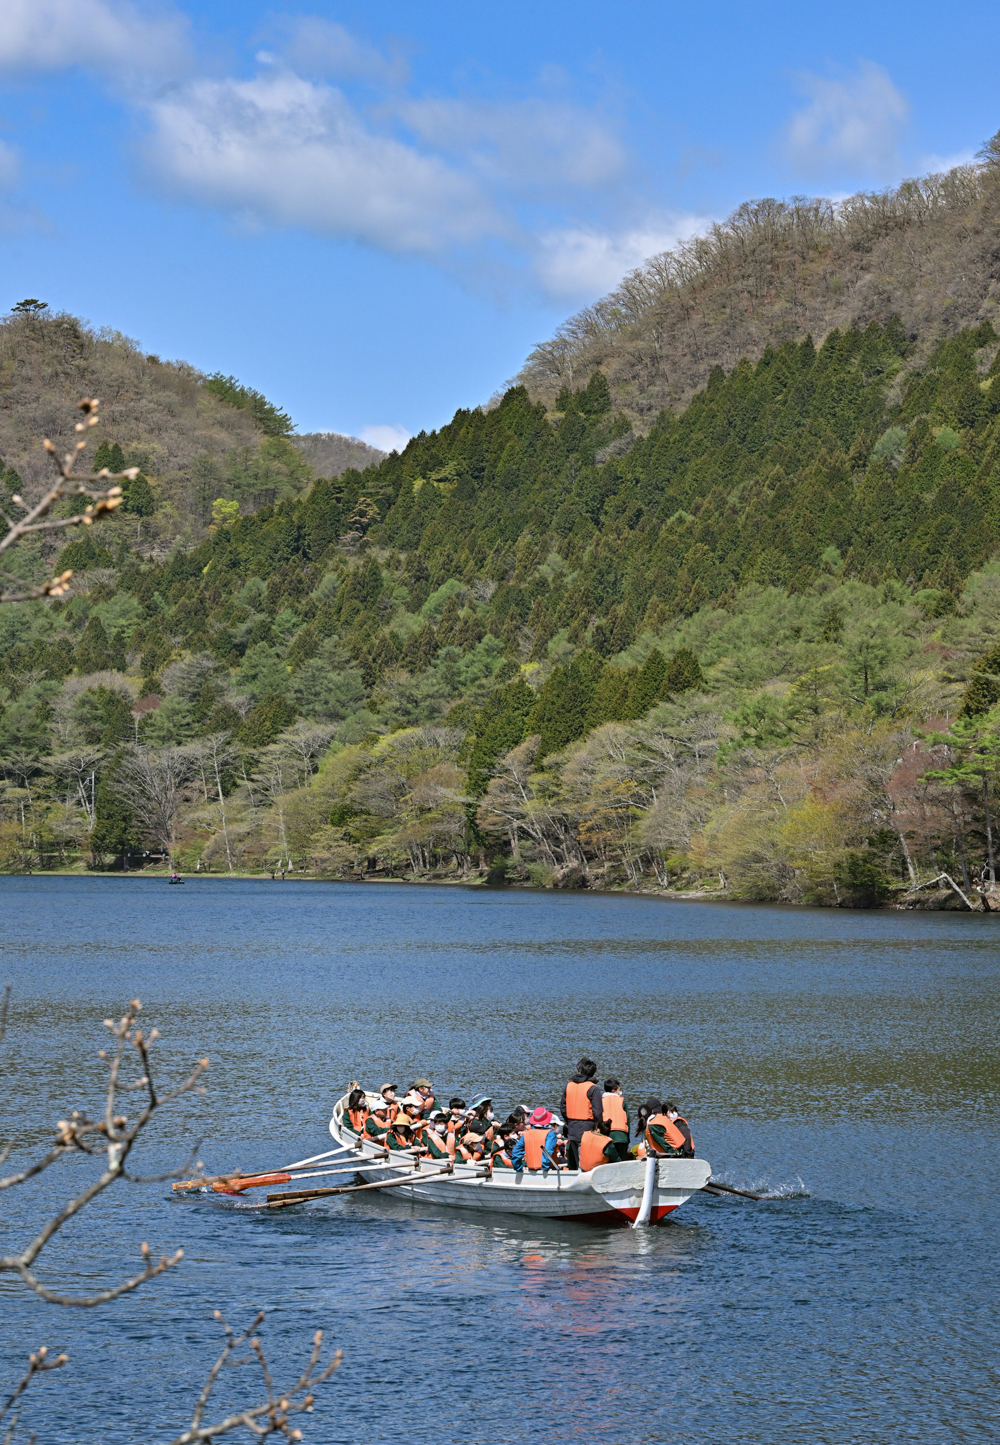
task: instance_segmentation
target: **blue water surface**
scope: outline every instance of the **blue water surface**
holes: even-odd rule
[[[297,1368],[317,1327],[345,1353],[342,1368],[302,1427],[312,1445],[364,1442],[800,1442],[954,1442],[996,1439],[999,917],[690,904],[624,896],[191,878],[181,889],[147,878],[1,878],[3,974],[15,987],[2,1068],[5,1121],[21,1164],[70,1107],[100,1107],[105,1019],[138,995],[147,1022],[161,1029],[157,1067],[167,1080],[203,1054],[212,1058],[206,1095],[182,1099],[157,1119],[133,1165],[151,1174],[180,1163],[195,1140],[208,1169],[273,1167],[330,1146],[326,1120],[344,1085],[431,1076],[440,1094],[493,1092],[502,1111],[515,1102],[553,1104],[581,1052],[623,1079],[632,1106],[651,1092],[679,1101],[716,1176],[772,1195],[759,1204],[696,1196],[665,1226],[649,1232],[548,1224],[409,1205],[384,1194],[339,1198],[273,1214],[218,1198],[179,1198],[163,1183],[116,1185],[44,1252],[38,1273],[68,1293],[98,1290],[133,1271],[142,1239],[157,1252],[184,1245],[184,1263],[136,1293],[93,1311],[61,1311],[0,1276],[0,1384],[15,1379],[32,1347],[67,1348],[71,1362],[28,1392],[19,1439],[36,1430],[40,1445],[170,1441],[184,1426],[218,1341],[217,1308],[238,1327],[265,1308],[262,1336],[281,1380]],[[34,1184],[0,1195],[4,1254],[94,1173],[82,1159],[62,1162]],[[216,1414],[258,1392],[249,1372],[222,1378]]]

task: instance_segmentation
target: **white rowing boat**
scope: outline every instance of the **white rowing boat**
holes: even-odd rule
[[[387,1183],[398,1180],[392,1191],[405,1197],[453,1207],[531,1216],[540,1218],[588,1220],[607,1224],[633,1222],[639,1217],[647,1175],[645,1160],[603,1165],[589,1171],[561,1169],[548,1171],[499,1169],[491,1171],[473,1163],[456,1162],[450,1172],[443,1176],[440,1162],[420,1158],[410,1151],[397,1151],[384,1165],[363,1164],[364,1183]],[[648,1213],[648,1223],[660,1223],[709,1180],[712,1166],[700,1159],[665,1158],[657,1161]],[[384,1158],[386,1150],[354,1132],[347,1120],[347,1094],[335,1106],[328,1129],[338,1145],[355,1153],[360,1167],[363,1160]],[[429,1177],[422,1183],[421,1171]]]

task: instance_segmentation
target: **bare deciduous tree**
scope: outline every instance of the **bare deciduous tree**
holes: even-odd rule
[[[197,759],[192,749],[184,747],[167,747],[155,752],[137,747],[132,747],[123,753],[115,771],[112,786],[131,809],[141,831],[165,853],[172,868],[175,848],[177,823],[182,807],[188,800],[188,789],[198,772]]]

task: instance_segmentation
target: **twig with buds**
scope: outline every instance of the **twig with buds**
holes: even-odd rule
[[[266,1316],[260,1311],[247,1329],[236,1337],[218,1310],[213,1316],[223,1327],[226,1338],[225,1345],[210,1370],[193,1412],[190,1426],[172,1441],[169,1445],[199,1445],[233,1429],[246,1428],[257,1438],[280,1433],[292,1441],[301,1441],[303,1432],[291,1424],[293,1414],[311,1412],[316,1388],[329,1379],[339,1367],[343,1352],[337,1351],[324,1368],[319,1367],[323,1335],[321,1330],[315,1333],[309,1360],[297,1380],[287,1390],[276,1392],[261,1342],[255,1332]],[[250,1356],[235,1360],[231,1357],[247,1341],[261,1371],[267,1398],[258,1404],[236,1412],[209,1426],[202,1424],[212,1390],[224,1368],[248,1363]]]
[[[84,398],[76,405],[86,418],[76,424],[75,429],[80,436],[74,448],[61,457],[53,443],[47,437],[43,444],[59,475],[59,481],[42,499],[30,507],[17,493],[11,499],[26,514],[17,522],[0,510],[0,516],[7,523],[8,531],[0,540],[0,554],[10,549],[28,534],[82,525],[88,526],[113,512],[123,501],[121,481],[136,479],[140,468],[134,467],[113,475],[105,468],[95,474],[79,475],[73,470],[87,444],[86,433],[98,423],[99,399]],[[39,587],[21,592],[0,591],[0,602],[18,602],[66,595],[73,573],[68,570]],[[56,518],[49,515],[56,503],[69,496],[84,496],[90,501],[82,512],[67,518]],[[104,483],[103,489],[94,489],[93,483]]]

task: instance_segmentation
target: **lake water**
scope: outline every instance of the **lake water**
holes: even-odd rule
[[[209,1169],[274,1166],[330,1147],[326,1120],[345,1083],[431,1076],[440,1094],[492,1091],[501,1105],[556,1103],[568,1070],[585,1051],[622,1078],[632,1107],[650,1092],[678,1099],[716,1176],[777,1196],[759,1204],[696,1196],[659,1230],[610,1230],[430,1210],[374,1193],[274,1214],[207,1197],[180,1199],[163,1184],[116,1187],[44,1257],[47,1281],[86,1292],[130,1273],[142,1238],[157,1251],[185,1246],[184,1264],[136,1294],[92,1312],[58,1311],[0,1280],[0,1383],[13,1379],[31,1346],[68,1347],[72,1363],[32,1388],[22,1417],[44,1445],[170,1440],[181,1429],[217,1342],[214,1307],[241,1325],[258,1306],[269,1310],[262,1336],[283,1379],[318,1326],[345,1352],[343,1368],[303,1427],[311,1445],[357,1442],[761,1442],[971,1442],[997,1438],[998,1019],[1000,918],[688,904],[641,898],[419,887],[191,879],[182,890],[158,880],[0,878],[4,973],[15,984],[11,1026],[2,1056],[6,1118],[24,1131],[100,1098],[102,1019],[137,994],[163,1036],[161,1072],[210,1054],[209,1093],[165,1113],[134,1165],[152,1172],[180,1161],[194,1138]],[[4,1252],[88,1171],[82,1160],[51,1171],[38,1191],[5,1194]]]

